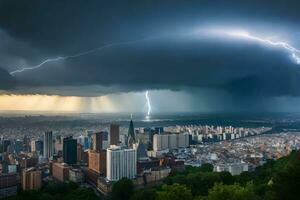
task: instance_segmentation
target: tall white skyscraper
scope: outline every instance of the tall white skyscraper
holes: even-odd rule
[[[110,181],[117,181],[125,177],[131,179],[135,177],[136,175],[137,156],[136,151],[135,149],[126,149],[122,148],[119,146],[112,145],[111,147],[107,149],[107,179]]]
[[[53,157],[53,140],[52,131],[48,131],[50,132],[45,132],[44,135],[43,144],[44,142],[43,156],[44,158],[49,159],[52,155]]]

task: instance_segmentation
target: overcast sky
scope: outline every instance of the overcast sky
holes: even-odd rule
[[[255,1],[208,1],[192,0],[187,1],[177,0],[164,1],[148,0],[105,1],[97,0],[0,0],[0,88],[2,95],[0,99],[8,94],[27,95],[44,95],[77,96],[83,99],[108,95],[116,111],[141,111],[145,102],[143,92],[149,90],[153,106],[157,112],[172,111],[196,111],[300,111],[299,101],[300,89],[300,65],[293,60],[290,53],[282,48],[251,40],[246,40],[228,37],[224,32],[228,31],[245,30],[253,35],[275,41],[283,41],[300,50],[300,4],[296,1]],[[67,57],[69,58],[45,63],[38,68],[12,74],[10,72],[36,66],[48,59],[54,59],[58,57]],[[219,30],[219,34],[213,34],[208,30]],[[128,106],[131,102],[135,105]],[[0,109],[5,109],[4,105]]]

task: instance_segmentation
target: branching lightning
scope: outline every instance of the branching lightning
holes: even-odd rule
[[[218,34],[223,37],[227,35],[232,37],[255,41],[264,44],[272,46],[281,48],[287,51],[295,62],[296,64],[300,64],[300,50],[285,42],[281,41],[275,41],[268,39],[252,35],[248,32],[244,31],[234,31],[218,30],[214,30],[213,32]],[[94,53],[98,51],[104,50],[111,47],[131,44],[151,39],[156,38],[154,37],[149,37],[143,39],[135,40],[124,42],[105,44],[107,45],[102,46],[86,51],[78,53],[73,55],[61,56],[54,58],[50,58],[43,61],[39,64],[34,66],[28,67],[22,67],[16,70],[10,72],[11,75],[15,75],[17,73],[21,73],[30,70],[34,70],[43,67],[45,64],[53,62],[75,58]]]
[[[285,42],[281,41],[274,41],[256,36],[252,35],[249,33],[245,31],[227,31],[226,34],[233,37],[241,38],[254,41],[268,45],[277,47],[281,48],[285,50],[289,53],[291,57],[295,62],[296,64],[300,64],[300,50]]]
[[[50,58],[43,61],[39,64],[31,67],[22,67],[19,69],[10,72],[11,75],[15,75],[16,73],[20,73],[24,72],[28,70],[32,70],[40,68],[44,66],[45,64],[53,62],[75,58],[90,54],[112,47],[126,45],[140,42],[155,38],[156,37],[150,37],[142,39],[129,41],[125,42],[113,43],[107,44],[103,46],[99,47],[86,51],[82,52],[72,55],[65,56],[61,56],[54,58]]]
[[[295,62],[295,63],[300,65],[300,50],[294,47],[286,42],[280,41],[276,41],[262,37],[257,36],[249,33],[245,31],[234,31],[219,30],[215,31],[212,31],[222,37],[230,36],[230,37],[243,39],[252,41],[260,43],[266,45],[280,48],[288,52],[291,57]],[[101,51],[111,47],[126,45],[135,43],[155,38],[151,37],[142,39],[129,41],[125,42],[113,43],[107,44],[90,50],[77,53],[73,55],[61,56],[54,58],[50,58],[43,61],[39,64],[34,66],[28,67],[22,67],[14,71],[11,71],[10,74],[13,75],[24,72],[30,70],[34,70],[45,66],[45,64],[79,57]],[[147,106],[147,113],[146,117],[149,119],[151,112],[151,102],[149,96],[149,92],[148,89],[145,93],[145,97]]]
[[[145,93],[145,96],[147,104],[147,117],[149,117],[151,113],[151,102],[149,97],[149,93],[148,89]]]

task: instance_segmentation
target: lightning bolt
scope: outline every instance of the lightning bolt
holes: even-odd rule
[[[144,38],[142,39],[129,41],[125,42],[113,43],[108,44],[86,51],[71,55],[65,56],[61,56],[54,58],[50,58],[43,61],[39,64],[31,67],[22,67],[19,69],[10,72],[11,75],[15,75],[16,73],[20,73],[24,72],[28,70],[34,70],[43,67],[45,64],[53,62],[75,58],[90,54],[107,49],[107,48],[119,46],[132,44],[148,40],[157,38],[159,37],[147,37],[149,38]]]
[[[151,104],[149,96],[149,92],[148,89],[145,93],[145,96],[147,104],[147,117],[149,117],[151,113]]]
[[[252,35],[248,32],[244,31],[230,31],[218,30],[214,30],[212,31],[218,34],[219,34],[223,37],[225,33],[225,35],[237,38],[245,39],[254,41],[268,45],[273,46],[279,47],[289,52],[290,56],[294,60],[296,64],[300,64],[300,50],[285,42],[281,41],[273,41],[269,39],[264,38]],[[39,64],[31,67],[22,67],[9,73],[14,76],[17,73],[21,73],[28,70],[34,70],[42,67],[47,63],[70,59],[83,56],[85,55],[94,53],[111,47],[131,44],[151,39],[158,37],[149,37],[143,39],[135,40],[124,42],[105,44],[107,45],[102,46],[86,51],[82,52],[72,55],[65,56],[61,56],[54,58],[50,58],[43,61]]]
[[[281,48],[285,50],[289,53],[291,57],[295,62],[296,64],[300,64],[300,50],[285,42],[281,41],[274,41],[264,38],[252,35],[248,32],[244,31],[229,31],[225,33],[228,34],[226,35],[233,37],[245,39],[254,41],[271,46],[273,46]]]

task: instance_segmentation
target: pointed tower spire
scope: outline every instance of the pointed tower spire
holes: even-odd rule
[[[128,132],[128,144],[131,148],[133,144],[136,143],[135,133],[134,131],[134,127],[132,119],[130,121]]]

